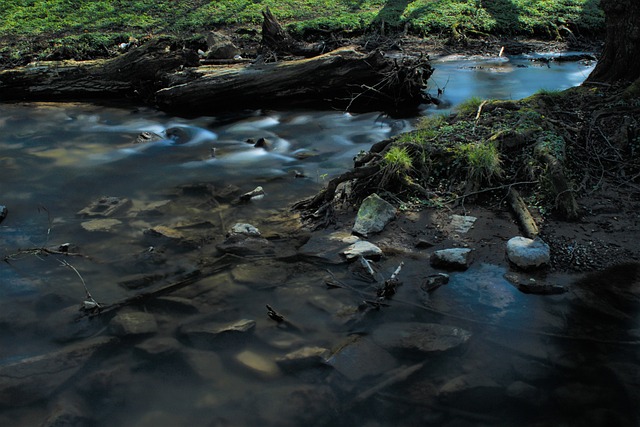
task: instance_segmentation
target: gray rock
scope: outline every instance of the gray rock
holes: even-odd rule
[[[136,138],[132,143],[135,144],[144,144],[159,141],[163,139],[162,137],[152,132],[144,131],[143,130]]]
[[[274,287],[283,284],[287,279],[289,275],[288,271],[280,265],[268,263],[258,263],[254,264],[245,264],[237,266],[230,272],[235,282],[240,283],[254,287],[264,288],[265,287]]]
[[[235,360],[239,365],[260,378],[269,379],[279,376],[280,372],[277,364],[270,358],[249,350],[245,350],[236,355]]]
[[[31,357],[0,366],[0,401],[7,406],[25,406],[47,398],[79,371],[95,353],[109,344],[114,342],[115,338],[99,337],[68,346],[58,351],[47,354]]]
[[[342,253],[348,260],[352,260],[361,256],[367,258],[376,257],[380,257],[383,253],[381,249],[377,246],[369,242],[365,241],[357,241],[344,250]]]
[[[96,420],[92,417],[89,409],[78,395],[74,393],[66,393],[57,398],[55,402],[52,406],[46,419],[40,425],[40,427],[88,427],[96,424]]]
[[[239,234],[252,237],[260,237],[261,235],[260,231],[254,226],[250,224],[244,223],[235,223],[229,231],[229,235]]]
[[[207,59],[231,59],[240,54],[240,51],[229,36],[218,32],[212,31],[207,34],[207,41],[208,49],[206,53],[205,52]]]
[[[446,249],[435,251],[432,255],[430,260],[432,267],[456,270],[466,270],[469,266],[472,249],[466,248],[452,248],[450,249]]]
[[[325,364],[327,359],[330,355],[330,351],[325,348],[313,346],[305,347],[287,354],[287,355],[276,359],[276,363],[283,369],[291,371],[304,369]]]
[[[458,347],[466,343],[471,337],[471,332],[465,330],[457,327],[432,323],[404,322],[394,322],[392,323],[384,323],[373,332],[372,339],[383,348],[393,350],[405,350],[425,353],[444,352]]]
[[[521,292],[526,293],[544,295],[562,294],[568,291],[568,290],[565,286],[547,283],[542,282],[528,276],[528,278],[516,273],[506,273],[504,276],[507,281],[519,289]]]
[[[366,236],[372,233],[377,233],[383,230],[386,225],[396,216],[396,208],[392,205],[374,193],[365,199],[362,203],[358,211],[353,229],[353,232],[363,236]]]
[[[123,337],[124,336],[133,336],[153,334],[157,332],[158,326],[154,315],[146,312],[124,312],[117,315],[109,322],[109,331],[114,335]]]
[[[366,377],[380,375],[397,366],[396,360],[385,350],[367,338],[359,337],[352,337],[337,350],[326,362],[333,367],[351,381],[357,381]]]
[[[550,248],[545,242],[538,238],[534,240],[524,237],[518,236],[511,239],[507,242],[506,249],[507,257],[510,262],[523,269],[527,269],[539,267],[548,264],[550,260]]]

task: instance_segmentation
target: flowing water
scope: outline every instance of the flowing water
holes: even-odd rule
[[[295,252],[280,243],[293,234],[294,223],[286,212],[291,203],[315,193],[332,177],[350,168],[354,156],[374,143],[412,128],[413,119],[395,120],[376,113],[353,115],[335,111],[261,111],[227,116],[181,119],[151,109],[51,103],[3,105],[0,110],[0,203],[10,211],[0,226],[0,250],[7,262],[0,264],[0,426],[64,425],[121,426],[363,425],[370,426],[403,425],[635,425],[635,412],[630,409],[638,379],[635,346],[601,344],[568,338],[567,319],[576,316],[565,296],[524,296],[504,280],[505,265],[480,263],[463,273],[453,273],[449,284],[428,295],[418,291],[424,260],[409,260],[402,273],[404,283],[391,306],[369,311],[362,302],[372,291],[372,285],[355,277],[347,266],[308,262],[290,254]],[[437,63],[432,85],[443,88],[447,108],[471,96],[513,99],[529,95],[539,89],[563,89],[581,83],[593,65],[576,63],[537,65],[524,58],[467,61],[450,57]],[[445,324],[472,332],[470,341],[446,354],[421,356],[395,352],[376,344],[368,334],[384,324],[409,321]],[[131,304],[119,312],[146,313],[150,334],[130,333],[106,344],[97,338],[122,335],[110,320],[116,312],[77,319],[87,289],[99,303],[109,304],[183,280],[199,270],[201,278],[163,297]],[[252,223],[277,246],[275,253],[246,259],[222,255],[216,248],[234,223]],[[98,225],[77,212],[104,196],[130,200],[130,204]],[[304,347],[321,347],[335,353],[328,366],[311,357],[295,363],[273,362]],[[249,331],[214,339],[202,330],[249,319]],[[266,195],[241,204],[236,196],[262,186]],[[266,303],[286,317],[281,324],[267,316]],[[388,278],[396,266],[382,259],[378,269]],[[144,131],[157,136],[154,142],[133,143]],[[256,148],[246,140],[268,139],[269,149]],[[330,290],[325,282],[332,276],[346,287]],[[68,251],[82,256],[56,254],[68,243]],[[609,340],[629,340],[623,331]],[[164,237],[148,230],[166,227]]]

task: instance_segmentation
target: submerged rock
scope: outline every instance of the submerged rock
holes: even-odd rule
[[[303,246],[299,248],[299,254],[304,257],[334,264],[345,263],[345,258],[339,255],[351,245],[360,240],[358,237],[342,232],[321,232],[319,233],[314,233],[308,241]]]
[[[99,337],[66,347],[58,351],[42,355],[26,358],[0,367],[0,401],[7,406],[25,406],[50,397],[58,388],[76,374],[97,351],[114,342],[115,338]]]
[[[465,270],[469,267],[470,261],[470,255],[473,249],[465,248],[452,248],[450,249],[446,249],[435,251],[432,255],[430,260],[432,267],[459,270]]]
[[[282,368],[288,370],[299,370],[326,364],[326,360],[330,355],[330,351],[325,348],[312,346],[310,347],[305,347],[287,354],[287,355],[276,359],[276,363]]]
[[[235,322],[227,323],[223,324],[215,322],[211,322],[202,324],[194,324],[186,325],[180,328],[180,334],[190,342],[195,347],[207,349],[230,345],[240,341],[247,337],[255,328],[256,321],[248,319],[242,319]]]
[[[356,336],[358,337],[352,337],[337,350],[326,362],[333,367],[351,381],[357,381],[366,377],[380,375],[397,366],[396,360],[385,350],[367,338]]]
[[[421,289],[427,292],[431,292],[444,285],[448,284],[450,277],[447,273],[438,273],[437,274],[431,275],[425,278],[421,284]]]
[[[261,378],[272,378],[277,377],[280,373],[278,366],[271,359],[254,352],[246,350],[236,355],[235,359],[240,365]]]
[[[114,335],[123,337],[126,336],[133,336],[153,334],[157,332],[158,326],[154,315],[146,312],[130,312],[126,313],[120,313],[111,320],[109,324],[109,330]]]
[[[548,295],[561,294],[567,292],[568,290],[565,286],[547,283],[542,282],[530,277],[528,278],[516,273],[510,273],[505,274],[504,276],[507,281],[519,289],[521,292],[526,293],[544,295]]]
[[[106,218],[118,214],[131,207],[132,203],[130,199],[110,196],[103,196],[86,207],[76,213],[77,216],[85,218],[90,218],[101,217]]]
[[[103,219],[96,219],[83,222],[80,224],[83,229],[90,232],[108,232],[113,230],[114,228],[122,223],[121,221],[113,218],[107,218]]]
[[[406,322],[392,323],[385,323],[375,330],[372,335],[373,340],[385,349],[404,350],[426,353],[443,352],[451,350],[465,344],[470,338],[472,334],[464,329],[452,326],[430,323]]]
[[[396,208],[375,193],[365,199],[359,208],[353,228],[353,232],[366,237],[370,234],[382,231],[387,224],[396,217]]]
[[[502,406],[506,398],[506,390],[495,381],[489,377],[481,373],[473,373],[459,376],[445,383],[440,389],[439,394],[439,398],[447,404],[465,411],[482,412],[490,412]]]
[[[519,268],[526,269],[540,267],[549,263],[550,259],[550,248],[545,242],[538,238],[536,240],[518,236],[510,239],[507,243],[506,250],[508,260]]]

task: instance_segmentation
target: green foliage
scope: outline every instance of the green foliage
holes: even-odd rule
[[[458,149],[460,154],[466,161],[469,179],[476,182],[487,181],[491,181],[491,179],[502,175],[501,161],[499,151],[494,143],[473,142],[461,145]]]

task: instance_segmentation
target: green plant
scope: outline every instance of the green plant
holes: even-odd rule
[[[477,111],[480,105],[484,100],[480,97],[474,96],[460,103],[456,108],[457,112],[462,115],[466,115],[477,114]]]
[[[471,181],[478,183],[482,181],[491,181],[492,178],[501,176],[503,171],[502,168],[502,162],[496,144],[492,143],[472,142],[473,143],[462,144],[459,148],[459,152],[465,161],[468,169],[468,176]]]

